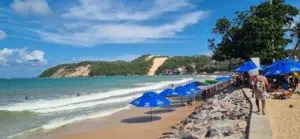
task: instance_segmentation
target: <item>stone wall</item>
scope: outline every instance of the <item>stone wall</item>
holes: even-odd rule
[[[243,92],[239,89],[231,88],[226,91],[215,94],[214,97],[207,99],[204,104],[196,108],[193,113],[189,115],[186,119],[182,121],[180,127],[172,134],[165,135],[160,137],[161,139],[165,138],[176,139],[234,139],[240,139],[247,138],[247,134],[248,122],[250,118],[250,104]]]

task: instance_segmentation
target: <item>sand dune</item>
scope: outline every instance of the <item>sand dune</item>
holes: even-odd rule
[[[62,68],[55,72],[51,77],[77,77],[81,76],[79,77],[84,77],[88,76],[90,71],[91,71],[91,65],[87,65],[85,66],[80,66],[75,68],[75,70],[69,70],[65,68]]]
[[[151,76],[155,75],[155,71],[169,58],[163,57],[160,58],[156,58],[153,60],[153,64],[149,71],[147,75],[150,76]]]

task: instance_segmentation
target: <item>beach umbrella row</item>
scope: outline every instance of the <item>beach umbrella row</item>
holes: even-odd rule
[[[170,88],[168,88],[164,90],[160,93],[159,94],[155,92],[146,92],[140,97],[132,101],[130,104],[135,106],[138,107],[143,107],[150,108],[151,118],[152,121],[152,108],[166,106],[170,106],[171,102],[171,101],[163,97],[181,96],[181,103],[182,101],[182,97],[185,96],[191,96],[196,94],[196,93],[201,91],[201,89],[197,87],[196,83],[198,84],[201,83],[202,86],[204,82],[197,82],[193,82],[182,86],[178,86],[174,89]],[[215,79],[213,80],[207,80],[210,81],[212,83],[214,83],[218,81]],[[205,82],[205,83],[210,84],[206,82]],[[225,79],[225,77],[222,78]],[[226,80],[221,80],[224,81]]]

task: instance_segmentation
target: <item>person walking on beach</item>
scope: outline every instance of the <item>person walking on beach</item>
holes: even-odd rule
[[[256,103],[258,111],[257,110],[258,114],[260,112],[259,101],[260,99],[262,102],[262,112],[264,116],[265,114],[265,106],[266,104],[265,99],[265,95],[268,83],[267,78],[262,75],[262,71],[260,69],[259,73],[260,74],[256,76],[255,91],[255,95]]]

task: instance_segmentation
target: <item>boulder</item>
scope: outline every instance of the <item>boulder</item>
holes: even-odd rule
[[[196,131],[191,132],[190,134],[182,138],[185,139],[204,139],[208,131],[206,128],[202,128]]]

